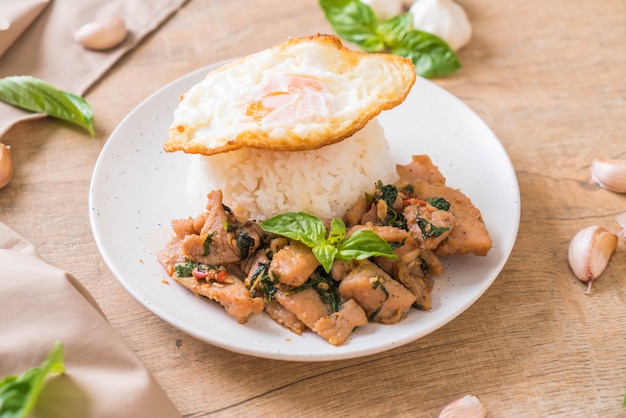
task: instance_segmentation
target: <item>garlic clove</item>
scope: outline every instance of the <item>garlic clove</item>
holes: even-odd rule
[[[615,251],[626,251],[626,212],[624,212],[616,217],[616,221],[621,228],[622,228],[621,231],[617,234],[618,236],[618,249]]]
[[[11,151],[10,146],[8,146],[0,143],[0,189],[4,187],[9,183],[12,178],[14,171]]]
[[[439,418],[484,418],[486,415],[486,409],[479,399],[473,395],[466,395],[461,398],[454,401],[447,405],[440,413]]]
[[[590,226],[577,232],[570,243],[568,251],[568,259],[570,267],[573,272],[581,282],[588,283],[587,293],[589,293],[593,282],[605,269],[611,257],[616,250],[618,243],[618,239],[617,235],[600,226]]]
[[[414,28],[423,31],[436,35],[446,41],[452,50],[457,51],[467,44],[470,40],[472,36],[472,26],[464,9],[458,4],[452,0],[416,0],[408,11],[411,15]]]
[[[110,19],[91,22],[84,25],[74,32],[74,39],[86,48],[94,50],[103,50],[110,49],[122,43],[126,37],[128,32],[124,20],[120,17],[115,17]]]
[[[600,186],[608,190],[619,193],[626,193],[626,160],[614,159],[609,159],[600,157],[592,159],[591,172],[591,177]]]
[[[616,221],[622,228],[626,228],[626,212],[624,212],[616,217]]]
[[[381,21],[389,19],[402,13],[404,5],[403,4],[403,0],[361,0],[361,2],[370,6],[370,7],[378,18]]]

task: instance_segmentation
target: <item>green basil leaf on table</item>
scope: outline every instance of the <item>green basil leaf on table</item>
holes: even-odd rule
[[[64,359],[64,352],[63,347],[60,342],[55,341],[53,348],[49,354],[47,359],[38,367],[33,368],[18,376],[8,376],[0,381],[0,418],[19,418],[26,417],[34,408],[40,393],[44,386],[46,377],[51,373],[62,373],[66,370],[63,363]]]
[[[96,135],[93,125],[93,111],[90,105],[81,97],[71,93],[60,90],[41,80],[31,76],[11,76],[0,79],[0,100],[14,106],[31,112],[44,113],[48,115],[77,125],[86,129],[92,137]]]
[[[411,59],[414,65],[417,73],[427,78],[440,77],[451,73],[459,69],[461,66],[457,56],[447,43],[437,36],[429,33],[413,29],[405,33],[399,43],[392,46],[390,53]]]
[[[413,63],[418,75],[429,78],[443,76],[458,70],[461,65],[456,54],[444,40],[433,34],[414,29],[412,23],[411,14],[405,13],[394,17],[382,22],[378,20],[370,6],[358,0],[320,0],[319,4],[323,10],[327,19],[339,37],[360,47],[365,52],[385,52],[409,58]]]

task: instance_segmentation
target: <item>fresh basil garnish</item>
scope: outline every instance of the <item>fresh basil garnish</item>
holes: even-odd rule
[[[418,30],[413,28],[411,16],[408,12],[383,21],[379,21],[370,6],[358,0],[320,0],[319,4],[323,10],[327,19],[337,34],[344,40],[358,45],[365,52],[387,52],[411,59],[418,75],[429,78],[447,75],[459,69],[461,65],[456,54],[444,40],[433,34]]]
[[[335,259],[346,261],[354,259],[360,260],[375,256],[381,256],[395,258],[391,246],[379,236],[371,230],[364,230],[358,231],[346,238],[346,226],[340,219],[334,218],[331,222],[331,230],[327,239],[326,235],[327,231],[322,221],[315,216],[302,212],[288,212],[260,222],[260,226],[266,231],[299,241],[311,248],[313,253],[324,269],[328,273]]]
[[[26,417],[33,409],[45,382],[46,377],[51,373],[62,373],[66,370],[63,363],[64,357],[64,352],[63,347],[60,342],[55,341],[53,348],[48,357],[40,366],[31,369],[18,376],[8,376],[0,381],[0,417],[6,417],[17,418]]]
[[[91,106],[82,98],[74,94],[60,90],[41,80],[31,76],[11,76],[0,79],[0,100],[14,106],[31,112],[44,113],[50,116],[70,122],[86,129],[92,137],[96,135],[93,125],[93,112]]]

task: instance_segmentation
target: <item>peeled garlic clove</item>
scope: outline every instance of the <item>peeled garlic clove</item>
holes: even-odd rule
[[[91,22],[84,25],[77,30],[74,34],[74,39],[86,48],[96,50],[104,50],[112,48],[120,44],[126,37],[128,32],[124,21],[121,17],[115,17],[110,19]]]
[[[591,177],[597,184],[606,189],[615,192],[622,193],[626,193],[626,160],[601,158],[596,158],[592,160],[591,171]]]
[[[626,228],[626,212],[624,212],[616,217],[616,221],[622,228]]]
[[[583,282],[588,283],[587,294],[591,289],[592,283],[605,269],[612,255],[617,250],[618,240],[617,235],[607,230],[606,228],[597,226],[590,226],[579,231],[574,237],[570,243],[568,253],[568,259],[570,267],[578,279]]]
[[[0,144],[0,189],[6,186],[10,181],[13,175],[14,170],[13,165],[12,156],[10,146]]]
[[[370,6],[379,20],[386,20],[391,18],[402,13],[403,9],[403,0],[361,0],[361,2]]]
[[[413,25],[415,29],[434,34],[446,41],[452,50],[457,51],[467,44],[471,38],[472,34],[472,27],[466,13],[463,8],[452,0],[418,0],[410,7],[409,12],[412,16]]]
[[[472,395],[466,395],[461,398],[454,401],[447,405],[440,413],[439,418],[484,418],[486,415],[486,409],[477,397]]]

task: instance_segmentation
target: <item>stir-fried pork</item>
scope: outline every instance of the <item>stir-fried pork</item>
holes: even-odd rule
[[[308,328],[303,322],[299,320],[295,314],[287,309],[275,300],[271,300],[265,304],[265,310],[271,318],[281,325],[289,329],[296,334],[300,335]]]
[[[284,307],[292,313],[309,328],[313,328],[316,322],[321,318],[331,313],[329,306],[323,302],[318,293],[313,288],[308,288],[297,292],[285,292],[278,289],[273,297]]]
[[[222,305],[226,312],[240,323],[245,323],[250,315],[262,312],[264,308],[264,303],[262,298],[255,298],[251,296],[250,292],[240,279],[231,275],[227,275],[221,282],[211,279],[198,279],[195,277],[182,277],[174,276],[175,280],[195,293],[206,297],[217,302]]]
[[[257,223],[236,218],[222,203],[222,194],[219,190],[208,194],[207,212],[195,218],[181,219],[172,221],[175,236],[170,241],[167,248],[159,254],[159,260],[166,270],[171,275],[173,265],[179,262],[180,258],[211,265],[226,265],[237,262],[256,251],[262,243],[262,230]],[[177,252],[177,256],[171,254]]]
[[[295,287],[301,286],[306,282],[320,264],[310,248],[296,241],[292,241],[290,244],[283,247],[277,252],[273,256],[270,266],[270,274],[280,283]]]
[[[441,256],[455,254],[463,254],[472,253],[479,256],[486,256],[492,245],[492,241],[484,223],[481,213],[473,204],[470,199],[461,192],[445,185],[445,178],[433,163],[428,156],[414,156],[412,162],[404,166],[398,164],[397,169],[399,176],[398,187],[403,188],[410,185],[413,190],[412,194],[422,200],[433,198],[442,198],[450,203],[449,211],[455,218],[454,226],[450,231],[448,237],[437,246],[435,253]]]
[[[416,181],[422,181],[431,184],[445,184],[446,180],[445,178],[438,168],[438,167],[433,164],[431,158],[426,155],[414,155],[410,163],[405,165],[397,165],[396,170],[399,176],[400,181],[403,181],[408,183],[412,183]]]
[[[343,278],[339,285],[339,292],[344,299],[354,299],[364,310],[370,320],[387,324],[393,324],[405,318],[416,298],[413,294],[372,262],[368,260],[362,260]]]
[[[368,223],[364,224],[355,225],[349,228],[346,233],[347,237],[351,235],[355,232],[361,230],[371,230],[379,236],[384,240],[388,242],[401,242],[407,238],[408,231],[398,228],[391,226],[385,226],[375,225]]]
[[[453,214],[446,210],[441,210],[437,209],[423,200],[422,203],[413,204],[409,205],[404,208],[403,214],[407,222],[407,226],[411,234],[419,244],[421,248],[433,250],[437,248],[442,242],[446,240],[453,229],[455,225],[455,218]]]
[[[327,316],[320,318],[314,325],[313,330],[319,335],[330,343],[337,346],[344,343],[356,327],[366,325],[368,320],[364,311],[354,300],[350,299],[344,303],[339,311]]]
[[[404,319],[412,306],[424,310],[432,309],[431,294],[434,284],[433,276],[441,274],[444,268],[438,256],[469,253],[485,256],[491,247],[492,242],[479,211],[463,193],[447,186],[445,178],[428,156],[413,156],[411,163],[397,166],[399,180],[393,185],[377,184],[375,191],[365,191],[364,196],[348,211],[343,219],[347,227],[346,238],[360,230],[371,230],[392,246],[395,258],[375,257],[365,260],[344,261],[335,258],[329,273],[325,273],[311,249],[297,241],[265,233],[256,222],[238,218],[222,201],[222,193],[216,190],[208,195],[207,211],[197,216],[172,221],[173,237],[157,258],[169,276],[187,288],[221,304],[228,314],[242,324],[251,315],[265,310],[272,319],[299,335],[309,328],[333,345],[343,345],[356,327],[366,325],[369,320],[391,325]],[[324,218],[323,223],[329,229],[331,220]]]

